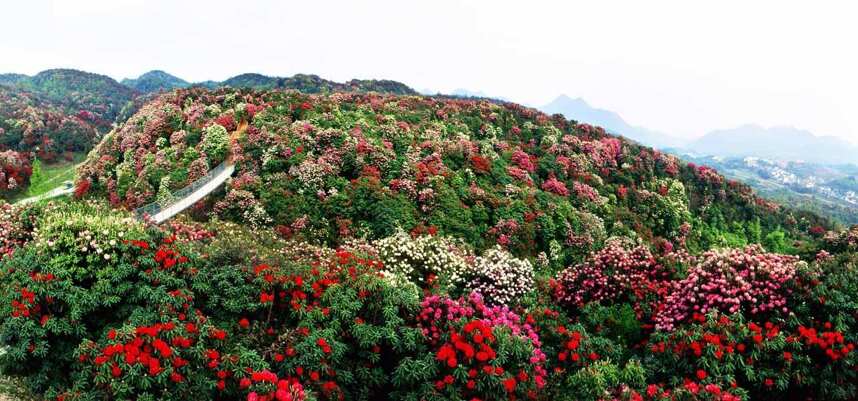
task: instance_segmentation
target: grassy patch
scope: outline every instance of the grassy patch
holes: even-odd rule
[[[34,162],[34,173],[30,180],[30,184],[27,190],[17,195],[13,201],[36,196],[43,194],[61,185],[65,181],[74,181],[76,172],[76,166],[85,159],[85,154],[75,154],[72,161],[61,161],[56,163],[44,164],[39,161]],[[37,168],[35,164],[40,164]]]

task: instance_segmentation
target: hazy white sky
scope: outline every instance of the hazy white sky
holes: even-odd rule
[[[136,76],[151,69],[162,69],[188,80],[222,79],[248,71],[281,76],[308,72],[339,81],[355,78],[385,78],[399,80],[417,89],[448,91],[465,88],[536,105],[544,104],[561,93],[583,98],[595,106],[617,111],[629,122],[681,136],[698,136],[709,130],[749,123],[797,126],[821,135],[836,135],[858,143],[858,8],[853,1],[637,1],[475,1],[306,1],[55,0],[25,0],[0,3],[0,72],[34,73],[47,68],[72,67],[120,78]]]

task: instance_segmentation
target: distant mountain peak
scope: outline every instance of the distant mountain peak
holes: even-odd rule
[[[145,73],[134,79],[125,79],[121,81],[122,84],[141,92],[146,93],[150,93],[163,91],[167,91],[179,88],[184,88],[190,86],[189,82],[170,74],[162,70],[153,70]]]
[[[574,98],[565,94],[561,94],[548,104],[539,108],[544,112],[551,114],[560,114],[567,118],[580,122],[601,126],[611,133],[623,136],[646,145],[662,148],[681,146],[682,141],[669,135],[644,128],[630,125],[618,114],[612,111],[593,107],[581,97]]]
[[[560,102],[579,103],[590,106],[589,105],[583,98],[579,97],[573,98],[565,94],[562,94],[553,100],[553,102]]]
[[[696,153],[708,155],[730,157],[741,157],[752,156],[781,161],[805,161],[826,164],[839,164],[858,163],[858,148],[843,139],[830,136],[817,136],[808,130],[786,125],[766,127],[756,124],[744,124],[735,128],[714,130],[688,144],[687,148]]]

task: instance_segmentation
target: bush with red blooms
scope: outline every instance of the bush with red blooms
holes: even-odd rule
[[[0,368],[6,376],[21,378],[28,390],[47,399],[120,399],[139,398],[152,400],[246,398],[251,391],[241,385],[241,379],[269,367],[263,353],[248,348],[232,329],[235,320],[222,320],[206,307],[217,294],[208,294],[199,278],[213,276],[208,265],[187,247],[200,247],[201,242],[180,244],[170,233],[145,228],[122,214],[89,204],[74,203],[47,208],[35,221],[36,238],[1,261],[5,274],[1,277],[0,310],[5,316],[0,324],[5,352],[0,355]]]
[[[788,313],[787,300],[791,292],[790,283],[796,277],[798,258],[790,256],[766,253],[759,245],[738,249],[705,252],[701,257],[701,262],[690,268],[686,278],[673,284],[673,289],[656,317],[657,327],[666,330],[674,328],[678,323],[691,318],[694,313],[707,314],[713,311],[719,311],[732,314],[741,311],[751,316],[763,316],[771,314],[784,315]]]
[[[27,186],[32,172],[31,160],[23,154],[9,150],[7,151],[0,151],[0,197],[19,192]]]
[[[658,307],[671,285],[672,270],[657,261],[648,248],[640,245],[636,246],[620,239],[614,239],[606,243],[604,248],[594,253],[583,263],[567,268],[558,274],[554,287],[554,297],[557,303],[569,307],[579,309],[592,302],[605,304],[620,303],[631,303],[634,307],[639,319],[650,316]]]
[[[768,321],[759,324],[746,321],[738,314],[728,316],[712,313],[708,317],[696,313],[691,322],[671,332],[658,332],[650,339],[647,365],[657,374],[655,378],[676,385],[689,380],[741,388],[749,392],[752,399],[783,399],[785,394],[790,399],[805,399],[823,395],[827,398],[844,398],[856,391],[858,357],[854,354],[855,344],[846,340],[845,335],[830,322],[820,323],[818,328],[804,326],[793,319]]]
[[[526,322],[532,325],[539,338],[542,345],[542,349],[546,356],[546,368],[550,376],[549,385],[546,391],[552,394],[559,395],[565,391],[564,378],[599,361],[621,359],[622,355],[617,344],[606,338],[597,336],[591,336],[583,325],[570,319],[561,311],[546,307],[536,307],[526,315]]]
[[[0,259],[0,336],[5,352],[0,353],[0,371],[44,399],[114,399],[369,400],[641,400],[854,399],[858,392],[858,319],[856,257],[852,252],[824,255],[810,265],[754,249],[705,254],[699,264],[682,253],[656,257],[646,248],[613,241],[585,261],[599,281],[550,282],[550,267],[537,259],[532,287],[507,306],[459,288],[454,299],[442,286],[395,279],[375,257],[380,254],[371,242],[353,242],[337,250],[283,239],[270,230],[248,228],[228,222],[186,223],[146,226],[100,204],[72,201],[24,209],[10,208],[19,217],[7,246],[12,253]],[[693,295],[708,295],[713,282],[730,289],[738,274],[759,299],[784,299],[789,313],[756,310],[744,303],[736,310],[712,306],[705,314],[692,308],[669,328],[654,328],[651,318],[674,302],[660,288],[677,290],[693,276],[702,289]],[[562,293],[578,295],[580,302],[557,301]]]
[[[467,299],[453,300],[445,297],[429,296],[423,300],[417,322],[430,346],[430,352],[424,356],[404,359],[394,373],[393,383],[401,383],[400,388],[394,395],[394,399],[438,399],[461,400],[536,399],[546,385],[545,356],[542,352],[540,340],[532,325],[506,307],[486,305],[478,294],[474,293]]]
[[[422,340],[419,330],[406,324],[406,319],[417,313],[417,289],[392,287],[382,277],[379,262],[345,250],[339,250],[303,265],[258,264],[249,270],[246,279],[256,283],[258,300],[247,299],[249,303],[261,306],[242,311],[233,318],[241,335],[258,336],[253,347],[261,350],[272,371],[280,377],[298,378],[306,388],[311,389],[322,399],[361,398],[377,399],[385,394],[393,363],[421,346]]]

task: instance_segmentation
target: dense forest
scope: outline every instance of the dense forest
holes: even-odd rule
[[[75,154],[83,154],[92,149],[102,136],[137,112],[143,105],[157,97],[161,92],[190,86],[216,88],[225,86],[262,89],[267,88],[296,89],[307,93],[356,92],[375,92],[405,94],[416,94],[412,89],[398,82],[386,80],[354,80],[344,83],[329,81],[314,75],[296,75],[292,77],[270,77],[258,74],[244,74],[219,82],[210,81],[192,84],[162,71],[150,71],[135,79],[125,79],[120,83],[107,76],[69,69],[54,69],[41,72],[32,77],[21,74],[0,74],[0,152],[4,152],[0,160],[0,197],[7,199],[25,190],[29,183],[29,168],[37,159],[47,163],[73,159]]]

